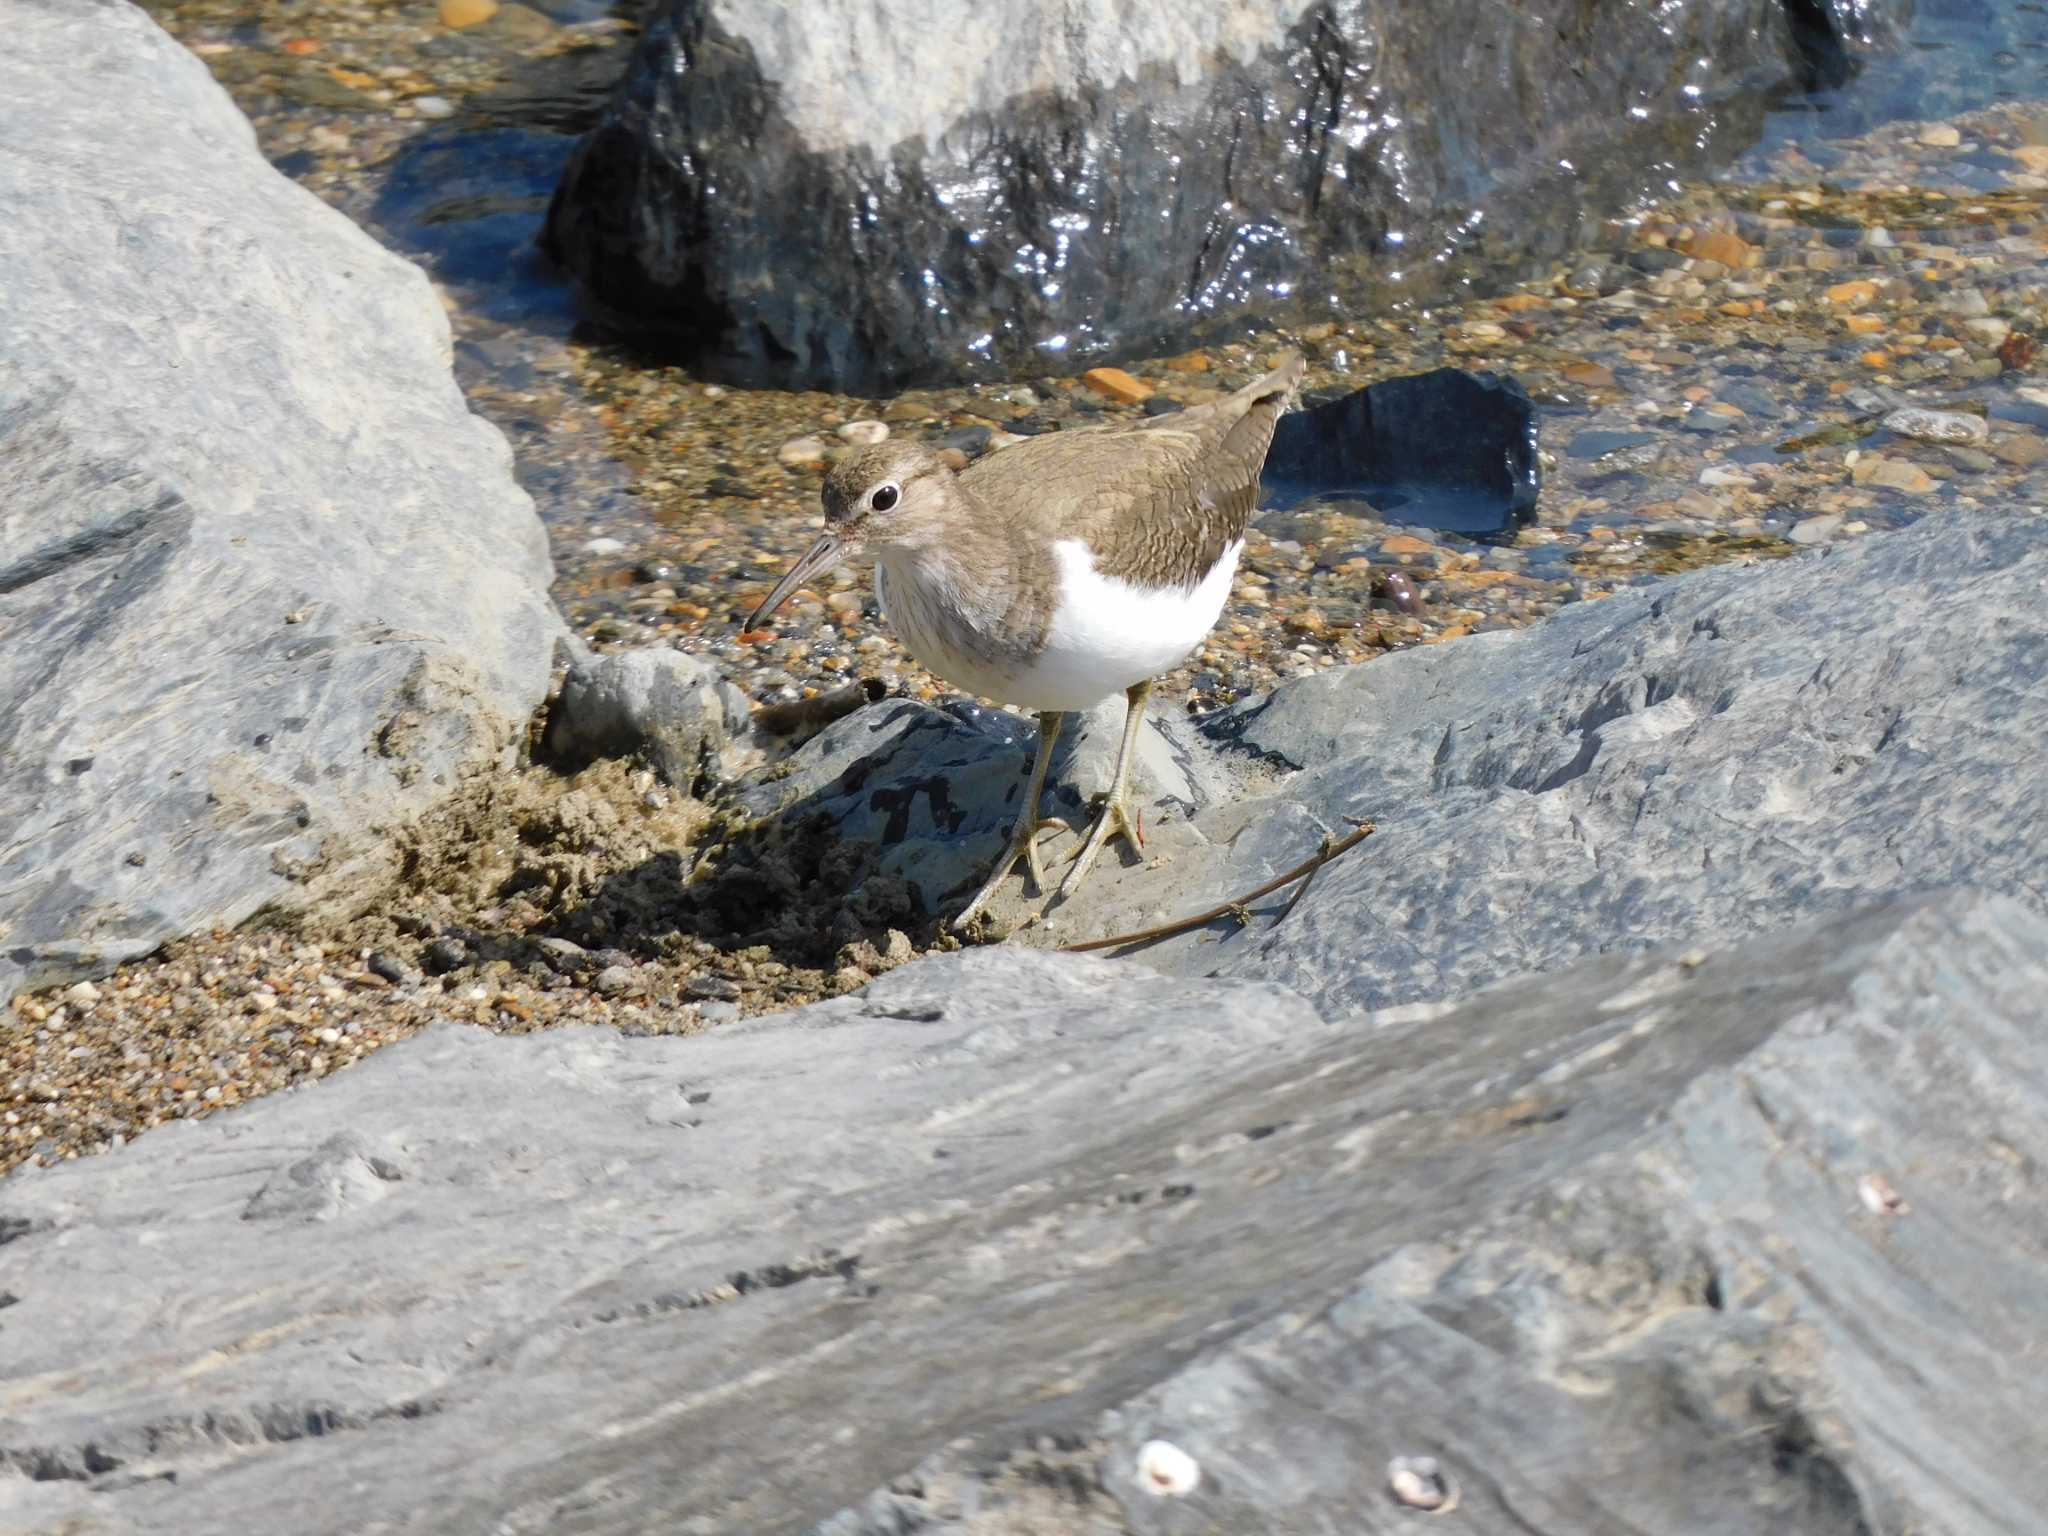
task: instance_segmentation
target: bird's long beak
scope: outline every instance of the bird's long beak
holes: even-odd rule
[[[794,564],[747,620],[745,629],[754,630],[807,581],[835,567],[852,552],[847,539],[840,534],[827,532]]]

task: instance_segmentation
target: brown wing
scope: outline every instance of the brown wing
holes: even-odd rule
[[[1001,516],[1031,526],[1047,539],[1081,538],[1090,546],[1102,571],[1145,586],[1193,586],[1213,567],[1229,544],[1242,537],[1256,506],[1259,476],[1277,419],[1290,402],[1304,368],[1298,355],[1268,375],[1221,400],[1122,429],[1062,433],[1033,438],[978,461],[961,474],[961,481]]]

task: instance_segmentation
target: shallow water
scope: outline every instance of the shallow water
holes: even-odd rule
[[[2048,97],[2048,7],[1978,0],[1923,0],[1899,43],[1834,90],[1705,103],[1669,160],[1581,168],[1560,178],[1560,228],[1577,231],[1573,246],[1496,261],[1478,243],[1439,264],[1447,280],[1430,294],[1378,282],[1344,323],[1210,350],[1199,371],[1132,365],[1178,399],[1246,378],[1278,344],[1304,342],[1322,390],[1446,364],[1514,372],[1536,396],[1548,472],[1539,526],[1492,550],[1422,531],[1420,554],[1394,537],[1404,519],[1433,520],[1430,507],[1343,506],[1276,517],[1257,538],[1219,641],[1175,680],[1191,699],[1218,700],[1303,669],[1540,617],[1551,608],[1686,565],[1791,553],[1829,516],[1852,531],[1881,528],[1981,492],[2032,495],[2027,465],[1982,472],[1921,451],[1932,489],[1867,488],[1851,457],[1888,447],[1874,426],[1873,388],[1962,403],[2008,422],[2030,410],[1959,322],[1925,320],[1941,279],[1981,286],[1991,314],[2037,330],[2039,197],[2015,174],[2010,142],[2048,139],[2004,124],[2000,148],[1974,127],[1928,162],[1890,144],[1882,125]],[[394,7],[357,0],[146,0],[236,93],[275,162],[432,272],[450,302],[461,384],[513,440],[520,473],[554,535],[564,610],[602,643],[682,643],[716,658],[762,698],[877,670],[930,692],[846,577],[769,639],[741,640],[733,617],[812,536],[816,466],[776,461],[785,442],[883,412],[885,401],[707,388],[590,327],[533,243],[578,131],[595,119],[630,56],[630,6],[555,0],[462,34],[434,25],[429,5]],[[1103,410],[1069,379],[936,391],[895,403],[898,432],[1045,431]],[[1758,254],[1758,270],[1709,278],[1699,293],[1639,265],[1700,229],[1739,230]],[[1819,287],[1868,273],[1912,290],[1865,305],[1897,346],[1884,363]],[[1389,593],[1389,570],[1424,583],[1422,616]],[[1525,290],[1533,308],[1493,313],[1480,298]],[[1788,456],[1779,445],[1830,431],[1837,439]],[[1807,282],[1801,274],[1825,258],[1843,270]],[[1948,330],[1974,350],[1936,356]]]

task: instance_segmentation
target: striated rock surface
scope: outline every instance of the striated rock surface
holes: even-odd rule
[[[0,1182],[7,1386],[0,1393],[0,1527],[164,1536],[243,1529],[324,1532],[1066,1533],[1410,1531],[1416,1516],[1387,1493],[1394,1458],[1433,1456],[1460,1493],[1456,1528],[1476,1532],[2012,1536],[2032,1529],[2048,1486],[2032,1437],[2048,1403],[2038,1347],[2048,1044],[2039,1026],[2048,920],[2009,901],[1957,894],[1860,911],[1698,951],[1597,959],[1444,1006],[1338,1018],[1271,984],[1164,978],[1090,959],[1002,948],[924,960],[841,1000],[687,1039],[625,1039],[606,1028],[505,1038],[445,1025],[308,1090],[154,1133],[126,1151]],[[1138,1486],[1136,1453],[1156,1438],[1196,1459],[1200,1483],[1179,1501]]]
[[[701,363],[746,381],[873,392],[908,381],[1164,352],[1255,320],[1317,318],[1384,285],[1409,292],[1449,253],[1508,259],[1554,246],[1588,206],[1638,190],[1647,164],[1697,164],[1703,145],[1733,143],[1773,82],[1839,80],[1866,36],[1886,33],[1904,8],[1890,0],[1700,0],[1683,6],[1543,0],[1506,9],[1490,0],[1239,0],[949,4],[934,0],[662,0],[610,111],[565,172],[544,235],[546,249],[641,340],[665,333]]]
[[[545,538],[498,432],[470,414],[451,376],[446,318],[425,277],[266,164],[245,121],[202,66],[126,0],[7,0],[0,63],[0,288],[0,943],[0,998],[23,985],[99,970],[197,926],[232,923],[364,852],[374,826],[414,814],[512,741],[545,691],[557,635]]]

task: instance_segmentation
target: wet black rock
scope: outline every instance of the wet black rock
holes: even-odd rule
[[[459,938],[443,937],[434,940],[426,946],[423,955],[424,964],[429,972],[436,975],[444,975],[459,969],[468,964],[471,957],[467,946]]]
[[[1194,8],[1005,0],[956,19],[937,47],[924,11],[905,0],[661,0],[612,106],[569,165],[550,211],[543,244],[603,311],[741,381],[871,391],[947,377],[1044,372],[1048,357],[1067,363],[1152,354],[1363,297],[1400,270],[1402,291],[1460,268],[1442,252],[1488,263],[1557,247],[1589,206],[1616,205],[1643,185],[1741,141],[1762,109],[1762,86],[1823,76],[1906,9],[1900,0],[1832,6],[1812,0],[1706,0],[1680,7],[1539,0],[1505,11],[1492,0],[1217,0]]]
[[[1281,418],[1262,478],[1268,505],[1289,506],[1320,495],[1364,499],[1391,520],[1477,536],[1505,533],[1533,519],[1540,486],[1535,415],[1529,396],[1515,379],[1448,368],[1389,380]]]

